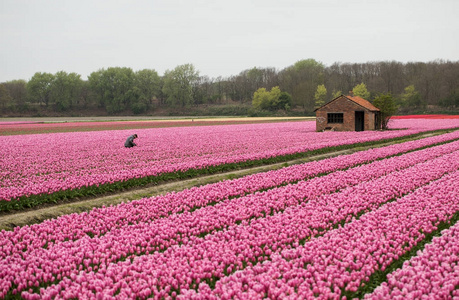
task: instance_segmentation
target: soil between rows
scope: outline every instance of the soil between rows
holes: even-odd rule
[[[38,223],[67,214],[86,212],[94,208],[113,205],[163,194],[174,191],[177,192],[189,188],[217,182],[219,181],[238,178],[256,173],[279,169],[287,166],[348,154],[373,148],[381,147],[409,140],[414,140],[436,135],[438,133],[426,133],[426,134],[402,141],[390,142],[374,146],[360,147],[332,152],[289,161],[233,171],[197,177],[192,179],[176,181],[134,188],[124,191],[91,197],[72,199],[66,203],[48,204],[26,210],[18,211],[14,211],[0,216],[0,230],[11,230],[18,226],[32,225]]]

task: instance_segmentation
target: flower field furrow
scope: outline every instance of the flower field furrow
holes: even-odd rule
[[[247,299],[260,299],[265,297],[289,299],[307,298],[338,299],[347,293],[351,295],[368,282],[372,274],[382,271],[424,239],[425,235],[436,230],[439,224],[446,222],[459,211],[458,192],[459,171],[456,171],[394,202],[388,203],[377,210],[364,215],[359,219],[326,233],[321,237],[316,238],[295,249],[283,250],[280,255],[272,255],[271,260],[246,269],[219,280],[213,289],[203,283],[199,288],[199,297],[208,299],[217,298],[227,299],[231,297]],[[185,298],[190,298],[197,293],[193,290],[182,292]]]
[[[0,239],[3,243],[4,252],[0,258],[6,257],[10,254],[6,249],[13,247],[30,250],[43,244],[50,245],[57,242],[68,240],[76,240],[89,234],[95,237],[102,235],[111,230],[131,224],[145,222],[176,213],[189,211],[195,207],[202,207],[212,203],[216,203],[232,197],[253,193],[259,190],[272,188],[284,184],[323,174],[405,152],[434,144],[459,138],[459,131],[451,133],[369,150],[318,161],[292,166],[278,170],[255,174],[242,178],[220,182],[151,198],[147,198],[115,206],[99,209],[95,209],[88,213],[72,214],[31,226],[18,227],[14,232],[0,232]],[[436,148],[435,151],[425,150],[426,156],[414,155],[420,161],[440,155],[453,150],[445,147]],[[40,244],[35,246],[36,241],[40,239]]]
[[[6,271],[9,265],[22,266],[36,269],[35,274],[28,279],[34,281],[40,279],[46,281],[62,274],[64,269],[73,273],[88,265],[88,259],[99,268],[101,264],[105,265],[126,256],[166,249],[172,245],[183,243],[194,237],[227,227],[240,221],[280,211],[288,207],[343,188],[359,183],[360,193],[368,188],[363,182],[418,164],[405,172],[416,176],[422,173],[435,173],[439,168],[432,168],[432,165],[441,165],[443,160],[450,161],[449,156],[424,163],[419,163],[459,149],[459,141],[451,143],[395,157],[339,172],[273,190],[223,202],[196,211],[172,216],[152,222],[140,223],[109,232],[101,237],[90,238],[87,236],[74,242],[69,241],[55,245],[46,241],[42,236],[31,243],[24,243],[25,238],[13,235],[9,236],[10,244],[3,243],[3,264]],[[321,196],[319,201],[306,208],[308,211],[329,212],[326,203],[331,201]],[[413,176],[408,176],[401,172],[396,181],[404,180],[408,183],[417,183]],[[291,219],[305,208],[301,206],[289,213]],[[50,276],[43,270],[47,268],[55,270]],[[428,174],[424,174],[422,180],[431,180]],[[388,177],[385,181],[394,181],[395,176]],[[285,240],[279,239],[279,245],[285,244]],[[447,164],[450,169],[458,166]],[[323,224],[322,228],[327,228],[327,224]],[[88,249],[92,253],[87,257]],[[399,189],[398,193],[407,192]],[[267,217],[268,226],[271,219]],[[348,189],[346,193],[353,193]],[[318,216],[309,216],[313,219]],[[380,184],[377,180],[376,187]],[[277,222],[282,222],[282,217]],[[305,237],[299,235],[300,239]]]
[[[452,299],[459,298],[459,223],[448,229],[441,232],[441,237],[434,237],[432,243],[426,245],[423,251],[418,251],[418,255],[405,262],[402,268],[387,276],[388,281],[383,283],[371,294],[365,295],[365,299],[392,299],[396,298],[415,299],[421,299],[422,296],[426,299]]]
[[[400,137],[428,130],[459,127],[451,120],[444,120],[445,124],[429,125],[424,121],[425,128],[375,132],[314,132],[315,122],[296,122],[261,124],[195,127],[142,129],[136,130],[139,136],[138,147],[126,150],[123,146],[124,140],[130,132],[119,130],[91,132],[77,132],[29,135],[23,135],[20,140],[13,136],[0,136],[0,142],[4,145],[0,150],[0,168],[3,172],[0,182],[0,200],[10,200],[34,195],[49,194],[61,191],[126,181],[131,179],[210,167],[300,153],[324,148]]]
[[[446,172],[459,169],[459,161],[452,159],[459,154],[455,152],[422,164],[420,168],[415,167],[399,172],[398,176],[387,175],[384,181],[368,184],[362,183],[360,188],[352,192],[345,190],[334,203],[325,197],[329,203],[318,200],[316,206],[300,206],[289,212],[285,212],[280,216],[267,217],[265,222],[244,223],[201,239],[192,237],[181,247],[174,246],[161,253],[133,258],[116,264],[100,264],[97,272],[90,270],[70,275],[70,278],[65,278],[58,284],[47,289],[45,293],[54,297],[59,290],[63,289],[61,296],[66,297],[76,292],[91,295],[98,291],[108,295],[120,290],[119,297],[145,296],[146,291],[153,293],[152,286],[158,287],[157,295],[172,292],[171,289],[180,290],[190,288],[213,277],[219,278],[232,271],[268,258],[270,254],[290,247],[291,244],[298,246],[298,240],[318,233],[316,229],[331,230],[329,225],[356,215],[360,211],[370,210],[379,204],[421,185],[434,180]],[[333,212],[323,208],[337,206]],[[102,282],[100,276],[112,278]],[[386,188],[380,191],[381,182]],[[339,220],[332,220],[336,214]],[[300,230],[291,230],[300,226]],[[130,289],[135,294],[129,294]]]

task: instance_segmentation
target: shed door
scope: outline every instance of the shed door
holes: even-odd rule
[[[364,131],[364,111],[355,111],[355,131]]]

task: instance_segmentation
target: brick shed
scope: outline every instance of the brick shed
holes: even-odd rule
[[[368,101],[358,96],[348,95],[349,96],[341,95],[315,110],[316,114],[316,131],[325,131],[329,130],[336,131],[358,131],[375,130],[377,120],[381,111]]]

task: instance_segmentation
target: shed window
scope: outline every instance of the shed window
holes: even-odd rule
[[[343,113],[328,113],[327,116],[327,122],[330,123],[343,123]]]

